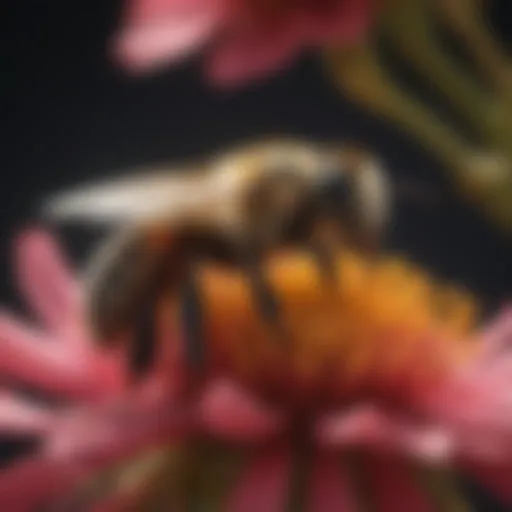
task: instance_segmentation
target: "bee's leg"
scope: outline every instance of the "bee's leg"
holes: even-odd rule
[[[336,251],[333,245],[328,245],[317,239],[314,239],[310,242],[309,247],[321,272],[322,278],[327,282],[335,282],[337,272],[336,265]]]
[[[309,209],[304,210],[295,220],[290,233],[290,240],[294,245],[305,246],[312,254],[321,272],[323,279],[327,282],[333,282],[336,278],[336,261],[337,253],[342,245],[340,233],[340,227],[337,222],[326,217],[320,214],[320,207],[314,205],[309,205]]]
[[[156,351],[158,333],[156,331],[156,315],[158,304],[159,295],[158,290],[154,289],[152,294],[148,294],[146,300],[141,303],[141,309],[134,314],[134,327],[130,344],[130,350],[129,359],[130,367],[134,372],[137,377],[144,374],[151,365]]]
[[[274,329],[282,331],[280,306],[278,298],[272,289],[263,271],[263,257],[267,252],[260,245],[254,244],[248,244],[239,248],[240,254],[239,258],[243,269],[249,282],[252,295],[255,302],[265,322]]]
[[[163,293],[179,296],[180,312],[184,338],[185,358],[188,365],[192,368],[196,369],[201,366],[204,356],[203,311],[200,291],[197,279],[196,265],[198,256],[209,255],[211,248],[197,245],[195,240],[180,240],[176,245],[172,246],[162,258],[154,275],[153,285],[149,286],[143,306],[139,310],[135,318],[136,322],[132,341],[133,363],[141,372],[148,368],[154,357],[158,340],[158,333],[156,329],[157,308]]]
[[[174,254],[169,254],[169,259],[162,263],[163,268],[158,278],[158,288],[153,288],[153,293],[149,293],[145,302],[135,316],[135,323],[131,345],[132,365],[138,375],[145,373],[152,363],[157,352],[158,334],[156,327],[157,311],[158,305],[163,293],[176,294],[179,298],[180,317],[183,335],[184,356],[187,366],[192,370],[197,370],[202,367],[204,360],[204,354],[203,305],[197,277],[196,265],[193,257],[182,258]],[[169,272],[170,267],[173,271]]]
[[[190,370],[194,372],[200,370],[205,362],[205,344],[203,302],[197,270],[202,261],[214,261],[232,265],[238,264],[238,255],[233,243],[219,234],[208,229],[196,228],[185,231],[180,237],[178,245],[181,249],[178,265],[169,263],[168,267],[172,267],[175,271],[167,277],[167,288],[178,293],[180,297],[181,317],[185,347],[185,358]]]
[[[204,336],[203,305],[195,265],[192,264],[182,291],[181,297],[181,311],[183,327],[185,347],[185,357],[188,364],[192,369],[196,370],[203,366],[205,353],[204,348]]]
[[[259,260],[252,259],[247,262],[246,270],[251,283],[251,287],[256,301],[265,321],[276,328],[280,328],[280,311],[279,302],[275,294],[273,293],[271,288],[262,272],[262,267]]]
[[[146,279],[140,281],[138,292],[131,297],[125,297],[130,313],[125,320],[131,327],[128,335],[130,339],[129,346],[129,365],[135,378],[143,376],[153,363],[157,350],[158,337],[157,326],[157,313],[161,297],[165,289],[165,284],[168,271],[167,265],[170,254],[165,253],[161,258],[154,260],[152,270],[146,274]]]
[[[170,289],[179,292],[182,286],[186,286],[186,282],[191,272],[191,259],[189,247],[177,240],[169,240],[160,241],[161,246],[156,248],[159,252],[157,256],[153,258],[152,265],[147,271],[145,279],[141,280],[137,302],[133,302],[132,317],[128,320],[133,323],[133,329],[131,333],[130,356],[131,367],[137,377],[143,376],[154,362],[158,350],[159,336],[157,329],[157,312],[163,294]]]

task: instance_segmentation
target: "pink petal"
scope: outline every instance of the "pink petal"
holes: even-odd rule
[[[0,433],[4,435],[9,434],[25,435],[42,434],[48,430],[55,418],[48,408],[30,403],[28,400],[4,393],[0,395]]]
[[[506,351],[510,352],[512,348],[512,306],[507,305],[499,315],[486,326],[482,333],[483,342],[485,346],[484,353],[487,358],[491,360],[502,355]]]
[[[358,446],[389,453],[401,453],[418,458],[421,460],[436,463],[446,463],[453,457],[454,441],[448,430],[429,425],[416,425],[386,413],[376,407],[370,405],[360,407],[352,411],[326,416],[319,421],[316,428],[317,440],[325,447],[345,447]]]
[[[75,343],[60,343],[56,340],[50,340],[30,329],[10,316],[5,314],[0,317],[0,375],[26,383],[45,391],[54,392],[64,396],[73,397],[89,397],[102,395],[118,388],[120,376],[118,370],[112,362],[102,360],[99,356],[83,350],[74,350]]]
[[[187,57],[206,42],[218,28],[224,17],[225,13],[214,1],[202,6],[200,1],[195,8],[177,9],[167,9],[165,13],[155,17],[152,13],[137,15],[133,21],[129,21],[114,42],[114,52],[117,59],[132,71],[139,72],[146,72],[165,64],[170,64]]]
[[[76,321],[80,305],[80,295],[77,283],[69,269],[68,265],[56,242],[48,233],[37,230],[24,232],[15,243],[15,262],[16,272],[20,288],[35,311],[48,326],[54,329],[58,329],[72,320]]]
[[[512,381],[512,360],[504,359],[496,361],[460,375],[455,375],[451,381],[447,381],[434,395],[429,397],[427,407],[428,414],[450,431],[457,440],[457,451],[459,456],[481,463],[505,463],[512,462],[512,400],[510,396],[510,388]],[[504,368],[502,363],[506,363]]]
[[[290,481],[291,463],[289,450],[281,449],[273,453],[259,456],[243,475],[227,501],[226,512],[282,512],[285,508],[287,501]]]
[[[380,512],[435,512],[435,508],[429,501],[414,479],[409,468],[395,458],[379,457],[372,457],[365,466],[365,478],[368,483],[368,489],[371,501],[375,503],[376,509]]]
[[[197,12],[210,9],[214,6],[219,9],[225,7],[226,2],[222,0],[127,0],[126,19],[131,23],[140,23],[160,19],[164,17],[177,16],[189,12]]]
[[[55,427],[45,449],[50,458],[69,460],[84,460],[96,467],[101,467],[102,463],[115,461],[125,457],[136,455],[142,449],[151,448],[162,443],[171,442],[186,435],[195,424],[191,411],[177,409],[175,404],[164,396],[147,398],[147,396],[133,394],[114,401],[87,407],[72,412],[63,417],[61,423]]]
[[[187,380],[187,369],[183,359],[184,355],[183,350],[184,343],[174,337],[176,335],[160,332],[158,338],[159,340],[155,352],[154,365],[146,383],[148,387],[156,386],[157,388],[163,385],[167,388],[169,393],[176,397],[181,396],[186,386]]]
[[[75,413],[68,418],[63,417],[60,424],[55,424],[43,452],[36,458],[18,463],[17,465],[0,473],[0,510],[15,510],[19,507],[25,511],[48,500],[54,500],[96,471],[134,456],[147,449],[179,439],[186,433],[190,425],[190,416],[176,412],[171,403],[164,400],[145,402],[135,396],[125,402],[99,407],[88,407]]]
[[[300,48],[300,43],[303,36],[303,26],[292,21],[288,27],[261,27],[239,31],[217,45],[207,64],[206,72],[209,79],[216,85],[229,88],[241,86],[248,82],[260,79],[274,72],[288,64],[295,58],[297,52]]]
[[[371,2],[358,0],[345,0],[342,2],[337,2],[335,8],[325,9],[325,15],[315,16],[318,11],[305,13],[309,15],[305,18],[304,22],[309,38],[315,43],[353,43],[357,42],[366,36],[374,19],[374,7]]]
[[[317,460],[314,463],[311,478],[311,487],[309,497],[309,501],[307,510],[311,512],[356,512],[359,510],[356,497],[350,483],[350,479],[345,468],[340,463],[339,457],[322,453],[317,456]]]
[[[199,412],[202,425],[217,436],[240,441],[255,441],[267,438],[277,433],[283,426],[283,419],[280,415],[261,404],[251,395],[231,382],[222,380],[209,384],[201,399]]]

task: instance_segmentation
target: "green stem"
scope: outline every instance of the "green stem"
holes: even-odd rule
[[[436,508],[439,512],[470,512],[473,510],[469,503],[464,497],[459,489],[455,478],[451,473],[437,469],[417,469],[415,472],[418,482],[427,490],[429,495],[433,498]]]
[[[383,19],[382,28],[384,36],[393,43],[395,49],[418,73],[422,74],[427,82],[432,84],[446,97],[461,116],[472,125],[474,130],[487,145],[508,149],[512,138],[512,125],[507,114],[507,109],[496,108],[496,100],[475,82],[447,52],[441,45],[435,33],[431,18],[430,5],[422,1],[402,0],[394,3]]]
[[[393,121],[415,137],[427,150],[431,151],[446,164],[459,173],[461,164],[471,152],[465,140],[443,120],[437,117],[432,111],[425,107],[408,91],[399,85],[384,69],[373,46],[369,44],[350,48],[344,48],[327,51],[327,62],[336,84],[342,93],[351,100],[362,105],[370,111]]]
[[[195,448],[195,463],[196,467],[193,473],[193,480],[192,485],[189,489],[188,504],[187,510],[191,512],[222,512],[225,508],[225,502],[248,460],[251,456],[250,450],[234,445],[207,440],[198,442]]]
[[[512,63],[506,54],[503,48],[493,35],[489,29],[489,24],[486,18],[484,2],[480,0],[438,0],[433,3],[437,11],[451,31],[461,39],[470,52],[475,63],[483,76],[500,96],[512,107]]]

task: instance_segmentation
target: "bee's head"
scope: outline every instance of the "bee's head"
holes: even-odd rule
[[[327,153],[322,162],[315,185],[314,194],[315,203],[323,217],[329,217],[338,222],[349,230],[357,234],[363,240],[370,240],[375,241],[381,238],[389,222],[391,201],[390,188],[386,173],[383,167],[372,154],[352,149],[346,149]]]

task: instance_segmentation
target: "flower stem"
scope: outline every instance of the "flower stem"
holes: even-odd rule
[[[512,139],[512,127],[508,105],[488,93],[471,78],[441,44],[435,33],[429,4],[422,1],[402,0],[394,3],[383,18],[382,27],[384,37],[393,43],[395,50],[418,72],[423,75],[426,81],[433,84],[450,102],[459,114],[469,122],[482,141],[491,147],[496,147],[506,151],[510,150]]]
[[[313,448],[309,442],[305,442],[303,438],[297,437],[293,442],[293,454],[292,475],[290,485],[289,500],[287,505],[286,512],[305,512],[306,510],[308,485],[313,457]]]
[[[443,471],[436,468],[431,468],[427,469],[424,468],[415,470],[416,477],[421,485],[427,490],[429,495],[433,498],[435,505],[435,510],[442,512],[470,512],[473,510],[469,503],[464,497],[459,489],[454,476],[447,471]]]
[[[374,47],[370,44],[363,44],[355,47],[327,50],[327,64],[336,84],[344,95],[362,105],[375,114],[383,116],[395,122],[400,126],[413,134],[426,149],[432,151],[445,162],[450,164],[457,169],[460,162],[470,152],[466,142],[457,132],[423,105],[408,91],[397,83],[381,64]]]
[[[494,89],[508,104],[512,106],[512,63],[506,54],[502,46],[489,29],[489,24],[484,11],[486,2],[479,0],[437,0],[432,3],[444,23],[462,40],[470,52],[474,62],[479,69],[481,73]]]

